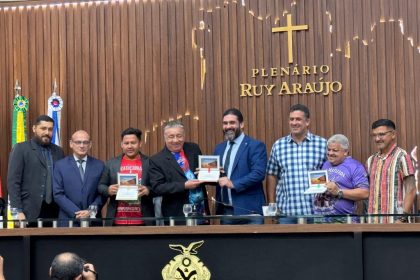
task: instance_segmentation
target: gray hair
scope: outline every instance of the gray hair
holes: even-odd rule
[[[341,134],[335,134],[328,139],[327,144],[328,145],[332,144],[333,143],[337,143],[341,145],[344,150],[348,150],[349,148],[349,141],[347,137],[345,135]]]
[[[173,128],[183,128],[184,130],[184,126],[181,121],[177,120],[173,120],[168,122],[167,122],[163,128],[163,132],[167,131],[166,130],[166,129]]]

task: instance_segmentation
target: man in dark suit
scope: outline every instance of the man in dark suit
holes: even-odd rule
[[[194,143],[185,142],[185,133],[184,126],[178,121],[171,121],[166,124],[163,131],[165,142],[165,146],[162,151],[156,154],[150,158],[150,180],[152,189],[156,195],[162,196],[162,215],[165,217],[178,217],[183,216],[183,204],[193,204],[198,215],[209,214],[207,200],[207,196],[205,188],[193,173],[198,166],[198,156],[202,154],[198,145]]]
[[[46,115],[42,115],[37,118],[33,127],[34,136],[31,140],[16,144],[12,150],[10,155],[8,168],[7,185],[11,208],[17,208],[19,220],[33,220],[39,218],[57,218],[58,214],[58,207],[53,199],[52,184],[52,172],[54,163],[64,157],[63,149],[51,143],[54,121],[53,119]]]
[[[265,144],[245,135],[243,131],[244,126],[242,113],[237,109],[233,108],[225,111],[223,115],[223,130],[226,141],[217,145],[213,154],[220,156],[224,172],[219,180],[216,190],[216,200],[218,201],[216,209],[216,214],[225,215],[239,215],[262,214],[262,207],[265,202],[265,197],[262,183],[265,177],[265,173],[267,161],[266,147]],[[254,218],[245,219],[239,218],[232,220],[222,220],[221,222],[225,224],[235,224],[262,223],[262,219]]]
[[[121,134],[121,146],[123,154],[112,159],[107,162],[98,188],[99,192],[106,201],[109,197],[106,213],[106,218],[110,218],[104,223],[109,226],[114,225],[146,225],[153,224],[152,221],[142,221],[141,217],[154,217],[153,199],[150,191],[148,173],[149,166],[148,157],[140,152],[142,132],[138,129],[134,128],[127,128]],[[118,173],[137,173],[139,179],[141,179],[141,183],[138,187],[138,195],[141,200],[130,203],[116,200],[116,195],[118,191]],[[131,220],[125,220],[121,218],[131,218]],[[113,218],[119,218],[113,222]]]
[[[60,222],[60,226],[67,226],[66,220],[86,218],[90,218],[89,206],[96,206],[96,212],[100,207],[102,201],[97,189],[104,167],[103,162],[88,155],[92,145],[89,134],[85,131],[79,130],[72,135],[70,142],[70,148],[74,151],[72,155],[66,157],[55,164],[53,180],[53,188],[54,198],[60,209],[59,216]]]

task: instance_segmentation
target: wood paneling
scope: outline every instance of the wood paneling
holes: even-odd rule
[[[306,1],[278,0],[147,0],[127,1],[96,1],[90,2],[68,1],[58,4],[51,1],[35,1],[0,5],[0,128],[3,133],[0,149],[0,174],[5,182],[8,156],[11,146],[11,124],[13,89],[16,78],[21,82],[24,95],[30,98],[29,129],[36,115],[47,113],[47,101],[56,78],[64,102],[62,127],[64,149],[68,152],[68,138],[77,129],[88,129],[93,139],[93,155],[103,160],[109,159],[119,153],[120,131],[129,126],[138,127],[144,131],[144,153],[153,154],[163,147],[161,127],[166,120],[179,118],[183,120],[187,128],[188,139],[199,143],[204,153],[211,153],[216,143],[222,140],[221,115],[228,107],[238,107],[244,113],[246,133],[265,142],[269,152],[274,141],[288,133],[288,110],[291,104],[299,102],[309,105],[312,113],[311,130],[327,138],[335,133],[343,133],[350,137],[354,158],[364,161],[375,149],[369,135],[371,122],[379,118],[390,118],[396,121],[399,134],[399,145],[410,151],[420,139],[419,115],[416,111],[420,106],[419,94],[420,66],[420,25],[418,1],[353,0],[343,1],[326,0]],[[255,84],[279,84],[283,81],[304,83],[318,81],[318,75],[281,77],[251,78],[251,68],[289,67],[287,60],[287,35],[283,33],[271,33],[272,26],[285,26],[287,12],[293,15],[293,24],[309,24],[309,31],[293,32],[294,65],[330,65],[330,71],[323,79],[342,81],[343,92],[326,96],[311,94],[261,96],[249,98],[240,97],[239,84],[247,82]],[[203,91],[200,84],[201,73],[200,48],[206,60],[206,77]],[[344,57],[347,45],[350,49],[350,58]]]

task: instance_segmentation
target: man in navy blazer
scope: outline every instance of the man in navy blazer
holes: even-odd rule
[[[262,214],[262,207],[265,202],[265,197],[262,183],[265,177],[265,172],[267,161],[267,156],[265,144],[248,136],[243,133],[244,126],[242,113],[238,109],[232,108],[225,111],[223,115],[223,129],[225,141],[217,145],[213,154],[220,156],[220,161],[224,169],[224,173],[220,178],[216,190],[216,197],[217,203],[216,210],[216,214],[223,215],[239,215]],[[263,219],[240,218],[236,219],[222,219],[221,224],[239,224],[262,223]]]
[[[87,155],[92,145],[89,134],[85,131],[79,130],[72,135],[70,142],[70,148],[74,151],[72,155],[66,157],[55,164],[53,179],[53,190],[54,198],[60,209],[59,216],[60,221],[58,225],[63,226],[68,224],[62,220],[88,218],[90,213],[88,209],[90,205],[96,205],[99,213],[101,204],[101,197],[98,192],[97,189],[101,175],[104,169],[104,162]]]

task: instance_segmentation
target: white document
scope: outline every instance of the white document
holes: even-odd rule
[[[218,182],[220,175],[220,157],[218,156],[206,155],[200,155],[199,158],[199,168],[198,177],[197,179],[204,182]]]
[[[137,185],[120,185],[116,196],[116,200],[124,200],[133,201],[138,200],[138,189]]]
[[[325,185],[328,181],[328,174],[326,170],[319,170],[315,171],[310,171],[308,172],[308,176],[309,188],[303,193],[306,194],[313,194],[324,193],[327,189]]]
[[[220,170],[218,169],[200,169],[199,173],[198,174],[198,180],[208,182],[218,182],[220,175]]]

